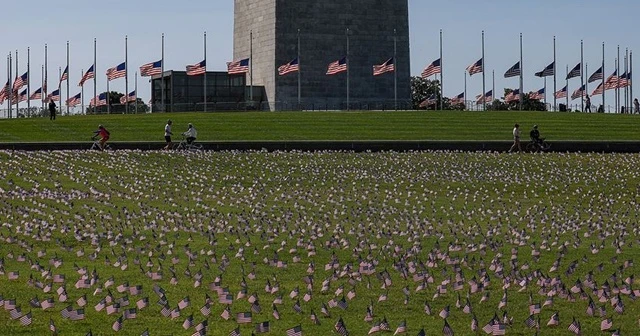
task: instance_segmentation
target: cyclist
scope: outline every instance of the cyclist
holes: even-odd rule
[[[537,125],[534,125],[532,130],[530,132],[530,137],[532,142],[535,143],[539,146],[541,145],[540,133]]]
[[[109,139],[110,135],[110,132],[102,125],[98,125],[98,130],[94,131],[94,135],[91,139],[96,140],[97,137],[100,137],[100,150],[104,150],[106,143]]]
[[[195,140],[196,140],[197,136],[197,131],[195,127],[190,123],[188,125],[188,130],[181,134],[186,138],[186,140],[188,145],[192,145]]]

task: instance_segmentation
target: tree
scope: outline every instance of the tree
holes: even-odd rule
[[[411,78],[411,82],[412,104],[413,109],[423,109],[419,105],[429,97],[435,95],[436,100],[439,101],[440,93],[440,85],[439,81],[435,80],[434,81],[422,78],[422,77],[415,76]]]
[[[523,94],[523,105],[522,109],[525,111],[546,111],[546,105],[538,99],[531,99],[529,94]],[[486,108],[488,109],[498,111],[504,111],[508,110],[512,111],[516,111],[520,109],[519,100],[509,102],[509,103],[498,100],[494,100],[494,102]],[[506,88],[504,91],[504,98],[511,94],[514,90]]]

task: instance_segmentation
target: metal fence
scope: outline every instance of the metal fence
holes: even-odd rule
[[[342,111],[350,110],[357,111],[406,111],[415,110],[412,103],[408,101],[395,102],[391,101],[351,101],[347,107],[347,102],[325,102],[303,103],[284,101],[275,102],[211,102],[206,104],[206,110],[204,103],[190,104],[168,104],[164,106],[157,104],[152,106],[140,105],[137,111],[131,104],[127,112],[125,105],[115,104],[109,108],[102,106],[95,109],[85,106],[83,110],[82,106],[71,107],[67,110],[66,106],[59,107],[57,116],[95,114],[128,114],[156,112],[210,112],[233,111],[241,112],[246,111]],[[48,117],[49,113],[46,107],[37,106],[37,107],[13,109],[10,115],[8,109],[0,109],[0,118],[21,118]],[[466,111],[482,111],[484,106],[473,101],[465,101]],[[565,109],[569,112],[580,112],[581,104],[571,104]],[[615,106],[607,105],[604,109],[603,113],[615,113]],[[546,103],[547,112],[553,110],[553,104]],[[592,106],[592,113],[598,113],[598,107]]]

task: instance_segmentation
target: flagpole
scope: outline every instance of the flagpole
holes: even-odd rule
[[[554,76],[553,81],[554,79],[554,102],[553,111],[557,111],[557,99],[555,93],[557,92],[557,88],[556,63],[556,36],[554,36],[553,41],[553,48],[554,58],[553,62],[554,62],[553,68]],[[545,101],[546,99],[546,88],[545,90]],[[545,84],[546,82],[546,76],[545,78]]]
[[[16,92],[16,99],[15,103],[16,107],[15,110],[16,118],[18,113],[19,109],[19,105],[20,101],[18,94],[19,96],[19,92]],[[16,79],[19,75],[19,61],[18,50],[16,50]],[[12,96],[13,94],[13,87],[11,91]],[[14,117],[13,114],[12,112],[12,117]]]
[[[127,115],[129,111],[128,106],[128,96],[129,92],[128,87],[128,75],[129,71],[128,66],[128,37],[129,36],[125,35],[125,112]]]
[[[583,44],[583,40],[581,40],[581,60],[580,64],[581,76],[581,89],[584,89],[584,63]],[[584,112],[584,98],[585,92],[582,92],[581,95],[581,111]]]
[[[207,72],[205,67],[205,69],[203,82],[204,90],[204,112],[207,112]],[[204,35],[204,58],[205,66],[206,68],[207,50],[207,34],[205,30]],[[137,101],[136,103],[136,113],[137,111]],[[137,96],[137,92],[136,90],[136,94]]]
[[[626,112],[628,113],[628,111],[631,106],[628,94],[628,85],[629,84],[625,85],[624,93],[625,105]],[[629,52],[627,47],[625,50],[625,61],[624,65],[627,83],[628,83],[629,79],[628,78],[629,71],[628,66],[628,60]]]
[[[350,75],[349,48],[349,28],[347,28],[346,31],[347,51],[346,59],[347,67],[347,99],[346,103],[347,103],[346,109],[348,112],[350,105],[349,107],[350,91]]]
[[[98,39],[94,38],[94,53],[93,72],[94,70],[93,77],[94,86],[93,90],[94,92],[93,96],[96,101],[93,107],[94,112],[95,112],[97,103],[97,75],[98,74],[97,70],[97,66],[96,62],[97,58],[97,40]]]
[[[29,95],[31,94],[30,83],[30,49],[28,46],[27,51],[27,115],[30,115],[30,97]]]
[[[440,98],[439,103],[441,111],[442,110],[444,110],[443,103],[443,94],[444,92],[443,81],[444,83],[443,76],[443,32],[441,28],[440,30]]]
[[[8,91],[7,108],[7,118],[10,118],[11,101],[12,91],[12,85],[11,81],[12,73],[11,67],[12,69],[12,56],[11,52],[10,52],[7,58],[7,65],[8,81],[8,85],[7,89],[9,92]]]
[[[41,91],[41,100],[40,98],[41,104],[41,110],[44,110],[44,102],[43,98],[44,92],[44,77],[45,79],[44,70],[44,65],[42,65],[41,68],[41,84],[42,82]]]
[[[587,80],[584,84],[584,90],[582,94],[584,95],[588,95],[589,94],[588,85],[588,77]],[[586,74],[589,74],[588,69],[588,63],[585,63],[585,69],[584,73]],[[591,106],[589,106],[590,112],[591,114]]]
[[[136,70],[135,75],[134,89],[135,95],[135,108],[134,110],[137,115],[138,112],[137,94],[138,92],[137,88],[138,78],[138,73]],[[127,97],[127,102],[129,98],[130,97]]]
[[[547,82],[546,77],[547,76],[543,77],[544,81],[544,101],[545,107],[546,109],[547,101]],[[555,93],[554,91],[554,95],[555,97]]]
[[[485,66],[486,62],[485,61],[485,56],[484,35],[484,29],[482,32],[482,66],[483,86],[482,95],[484,96],[486,92],[486,88],[485,71]],[[483,110],[486,111],[486,99],[483,99]]]
[[[467,108],[467,72],[465,69],[464,74],[464,99],[465,111]]]
[[[619,82],[620,74],[620,47],[618,44],[617,48],[616,69],[616,88],[615,92],[616,96],[616,113],[620,112],[621,103],[620,98]]]
[[[569,72],[569,69],[567,64],[566,69],[566,86],[567,90],[566,101],[566,108],[568,113],[569,111],[569,92],[570,92],[568,84],[569,84],[568,76]]]
[[[251,29],[250,34],[250,84],[250,103],[252,107],[253,105],[253,62],[254,64],[253,55],[253,32]]]
[[[45,100],[47,96],[48,86],[47,81],[48,83],[48,47],[46,43],[45,46],[45,52],[44,73],[44,79],[42,87],[43,87],[42,92],[42,107],[44,110],[45,106]]]
[[[162,33],[161,54],[162,61],[161,64],[162,67],[161,72],[162,70],[161,79],[161,86],[160,84],[161,92],[161,109],[166,112],[165,99],[165,90],[164,85],[165,87],[164,74],[164,64],[165,66],[164,57],[164,33]]]
[[[301,107],[301,55],[301,48],[300,50],[301,45],[300,30],[299,28],[297,31],[297,53],[298,71],[297,75],[298,85],[298,109],[302,108]]]
[[[605,102],[605,44],[603,41],[602,46],[602,86],[603,90],[602,95],[602,100],[603,112],[604,112],[606,107]]]
[[[107,114],[110,114],[111,110],[110,109],[110,96],[109,81],[110,83],[108,76],[107,77],[107,90],[106,94],[107,106]],[[97,101],[96,104],[97,106]]]
[[[85,109],[84,106],[84,85],[81,85],[81,114],[84,114]],[[84,71],[85,70],[81,69],[81,79],[84,75]]]
[[[633,64],[632,59],[633,52],[631,51],[630,50],[629,63],[629,73],[628,77],[629,83],[629,92],[631,105],[633,105],[634,98],[633,95],[633,82],[632,75],[633,77],[632,62]],[[640,113],[640,111],[635,111],[633,112]],[[636,108],[634,107],[633,107],[634,109]]]
[[[492,70],[492,96],[495,95],[495,70]],[[484,93],[484,99],[486,102],[486,93]]]
[[[524,106],[523,101],[524,97],[523,86],[523,47],[522,48],[523,42],[522,33],[520,33],[520,100],[519,107],[522,111]]]
[[[393,58],[394,66],[394,108],[397,112],[398,109],[397,102],[397,75],[398,71],[397,52],[397,31],[398,30],[394,29],[394,60]],[[442,86],[441,89],[442,91]]]

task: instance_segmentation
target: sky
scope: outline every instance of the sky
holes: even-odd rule
[[[491,89],[491,71],[496,70],[496,92],[502,93],[504,88],[518,88],[518,78],[503,79],[504,72],[519,60],[519,33],[523,34],[524,91],[535,91],[543,87],[543,80],[533,76],[553,60],[553,36],[557,38],[558,91],[564,86],[565,66],[574,67],[580,60],[580,41],[584,40],[584,60],[590,76],[602,63],[602,42],[606,45],[606,76],[613,73],[618,44],[623,57],[625,49],[639,50],[640,39],[635,18],[640,12],[640,1],[632,0],[541,0],[537,1],[515,0],[451,0],[447,1],[409,0],[411,59],[411,75],[419,75],[424,67],[439,57],[439,30],[443,30],[444,96],[454,96],[464,91],[464,68],[481,58],[481,31],[485,30],[485,61],[487,90]],[[209,71],[224,71],[233,54],[233,0],[200,0],[178,1],[158,0],[150,7],[148,1],[112,0],[107,2],[67,0],[51,1],[31,0],[27,8],[22,2],[12,1],[3,4],[3,18],[0,22],[0,31],[4,32],[0,53],[5,55],[18,50],[20,73],[25,73],[27,48],[30,52],[32,92],[40,86],[41,67],[44,63],[44,45],[48,44],[49,87],[55,86],[58,68],[66,66],[66,42],[70,41],[70,97],[81,91],[77,84],[82,74],[93,62],[93,39],[97,39],[98,92],[106,89],[105,70],[124,61],[125,36],[128,36],[129,90],[134,88],[134,70],[143,64],[159,60],[161,55],[161,34],[165,33],[165,69],[184,70],[185,65],[200,62],[203,57],[203,32],[208,32],[207,64]],[[467,77],[468,99],[482,92],[482,74]],[[138,96],[147,102],[150,97],[149,80],[138,78]],[[114,80],[110,86],[111,90],[125,92],[125,80]],[[93,83],[85,85],[85,104],[93,94]],[[552,100],[553,80],[550,76],[547,86],[548,99]],[[580,79],[571,79],[569,86],[570,93],[580,85]],[[6,82],[7,75],[6,66],[0,66],[0,81]],[[606,95],[607,105],[613,101],[613,91]],[[591,101],[600,105],[599,95]],[[588,91],[596,88],[593,82]]]

